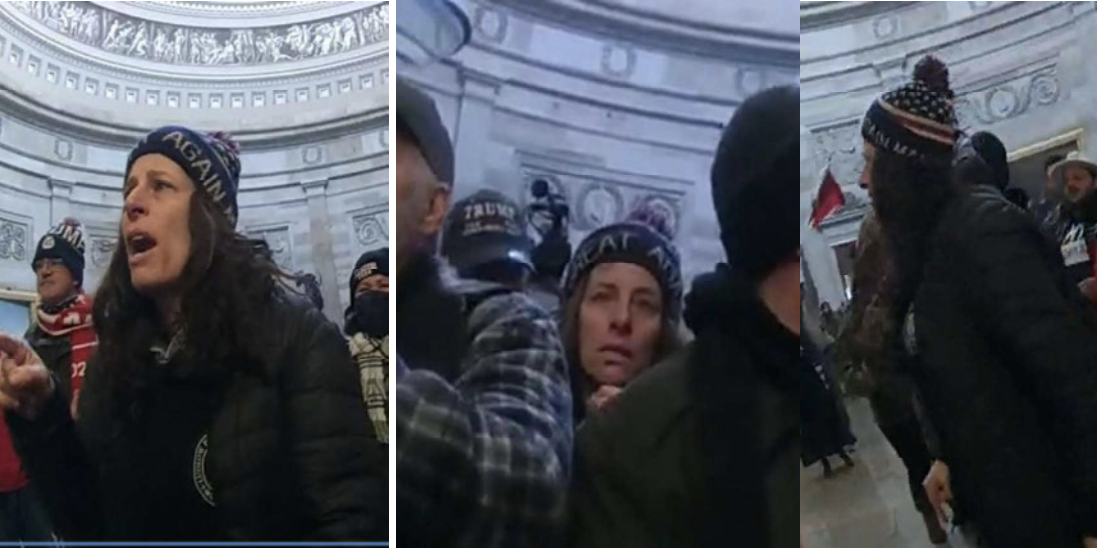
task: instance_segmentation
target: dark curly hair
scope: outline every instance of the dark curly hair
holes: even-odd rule
[[[889,153],[882,149],[877,152],[872,168],[873,205],[884,234],[893,270],[888,289],[896,315],[902,319],[912,302],[914,293],[921,282],[921,274],[929,251],[932,234],[945,207],[955,196],[957,191],[951,165],[928,163]]]
[[[173,366],[178,365],[182,372],[197,374],[207,378],[224,378],[243,370],[263,376],[257,357],[261,355],[261,341],[268,340],[259,330],[258,318],[264,317],[277,293],[282,292],[293,278],[277,266],[265,241],[250,239],[238,233],[205,192],[195,192],[190,199],[189,220],[191,252],[181,275],[181,309],[176,325],[165,328],[156,307],[151,299],[139,293],[132,284],[127,254],[121,234],[107,271],[94,301],[93,320],[100,341],[94,365],[105,378],[103,386],[109,393],[114,418],[126,422],[127,417],[137,418],[142,409],[154,372],[150,366],[150,349],[155,340],[167,340],[177,330],[181,330],[189,344],[185,344]]]

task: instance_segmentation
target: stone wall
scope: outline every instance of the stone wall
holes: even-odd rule
[[[463,1],[473,27],[472,42],[453,59],[425,67],[399,66],[399,71],[432,93],[454,138],[457,155],[456,198],[486,186],[507,193],[521,205],[530,202],[530,183],[543,178],[568,199],[572,215],[570,238],[574,246],[595,227],[621,220],[639,204],[651,204],[670,218],[683,259],[687,281],[724,259],[712,203],[709,170],[721,129],[744,98],[765,87],[797,82],[793,59],[799,43],[794,31],[769,30],[763,46],[736,29],[675,18],[650,3],[622,9],[621,2],[530,1]],[[744,26],[766,21],[760,16],[740,18]],[[707,3],[712,12],[728,9],[718,3]]]

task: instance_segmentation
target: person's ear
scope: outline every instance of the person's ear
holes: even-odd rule
[[[433,191],[428,206],[427,213],[421,223],[421,227],[423,234],[432,235],[440,233],[442,229],[444,220],[448,211],[450,202],[450,189],[445,183],[437,183]]]

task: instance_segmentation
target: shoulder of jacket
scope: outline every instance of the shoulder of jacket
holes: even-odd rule
[[[455,279],[446,286],[449,290],[460,297],[465,302],[465,309],[468,314],[472,313],[486,301],[494,297],[520,293],[517,291],[501,284],[467,279]]]
[[[469,327],[473,335],[477,331],[497,322],[510,321],[521,319],[527,319],[531,321],[538,321],[542,320],[551,321],[551,315],[528,296],[515,290],[501,286],[492,285],[491,287],[484,287],[482,291],[464,295]]]
[[[271,343],[267,346],[274,352],[271,356],[286,355],[288,347],[299,346],[306,348],[319,333],[329,329],[338,335],[340,343],[346,340],[336,324],[331,321],[306,298],[284,292],[278,292],[273,297],[266,312],[260,320],[264,323],[263,330]],[[347,349],[346,345],[341,347]]]
[[[957,209],[954,213],[954,217],[965,225],[974,228],[980,227],[997,228],[1008,226],[1021,226],[1031,220],[1027,214],[1009,201],[998,190],[986,188],[980,188],[971,190],[959,198]],[[1035,222],[1030,223],[1035,228]]]

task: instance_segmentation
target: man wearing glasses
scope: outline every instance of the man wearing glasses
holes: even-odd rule
[[[36,351],[53,374],[62,392],[68,399],[74,417],[87,363],[93,354],[98,342],[92,324],[92,299],[84,292],[83,285],[85,244],[80,223],[70,218],[53,228],[40,240],[32,263],[36,276],[39,303],[35,311],[34,323],[25,337],[30,346]]]
[[[39,301],[34,311],[34,322],[24,337],[50,370],[58,387],[68,400],[74,418],[86,366],[98,343],[92,323],[92,300],[83,290],[85,244],[80,223],[73,219],[66,219],[39,240],[32,263],[35,274]],[[0,541],[49,541],[53,539],[49,522],[16,452],[6,423],[0,413]]]

